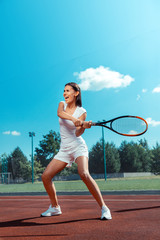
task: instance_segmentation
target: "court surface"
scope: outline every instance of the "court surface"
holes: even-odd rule
[[[28,240],[37,239],[41,240],[48,239],[60,240],[66,239],[70,240],[75,239],[80,240],[86,240],[90,239],[95,240],[103,239],[108,240],[160,240],[160,195],[121,195],[117,196],[113,195],[103,195],[105,201],[111,211],[113,219],[106,221],[101,221],[100,219],[101,211],[94,199],[90,195],[76,196],[64,195],[66,196],[59,196],[59,203],[61,206],[63,214],[59,216],[47,217],[40,217],[41,212],[45,211],[49,205],[49,200],[47,196],[0,196],[0,240],[5,240],[9,239],[14,240]]]

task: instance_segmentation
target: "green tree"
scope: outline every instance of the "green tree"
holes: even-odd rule
[[[101,142],[97,142],[92,148],[89,153],[89,169],[91,173],[104,173],[104,166],[103,151],[102,140]]]
[[[139,160],[141,163],[143,173],[144,172],[150,172],[151,170],[152,153],[151,150],[150,150],[146,139],[143,139],[142,141],[142,138],[139,142],[139,144],[137,148],[139,156]]]
[[[149,147],[146,139],[140,139],[139,141],[139,145],[141,145],[144,149],[149,150]]]
[[[8,177],[6,173],[8,172],[8,157],[6,153],[5,153],[1,155],[0,158],[0,173],[2,173],[1,176],[1,183],[7,183],[7,177]]]
[[[29,180],[30,178],[31,167],[28,161],[26,156],[23,153],[19,147],[17,147],[11,154],[8,158],[8,172],[11,172],[12,174],[13,179],[19,179],[21,178],[25,180]]]
[[[90,172],[93,173],[104,173],[104,156],[103,152],[102,139],[101,141],[96,143],[92,148],[89,154],[89,164]],[[119,172],[120,168],[120,161],[119,154],[117,149],[113,143],[106,143],[105,146],[106,161],[107,171],[108,173],[112,173]]]
[[[105,146],[106,157],[107,171],[109,173],[116,173],[120,171],[121,166],[119,154],[118,150],[115,145],[116,144],[111,143],[107,143]]]
[[[145,171],[146,172],[151,170],[151,156],[148,148],[146,142],[141,141],[140,144],[138,144],[132,141],[129,143],[128,143],[125,141],[123,141],[120,146],[119,151],[121,162],[121,172],[141,172]]]
[[[160,175],[160,146],[157,141],[156,145],[157,146],[153,148],[152,153],[152,172],[158,175],[159,173]]]
[[[39,144],[39,148],[37,148],[35,149],[36,155],[35,153],[37,161],[41,163],[42,167],[46,167],[48,164],[53,158],[55,154],[59,151],[60,145],[60,134],[55,132],[55,131],[50,130],[49,134],[43,136],[43,140],[41,140]]]
[[[40,179],[41,176],[45,169],[45,167],[42,167],[41,163],[39,162],[41,161],[37,161],[37,157],[35,155],[34,157],[34,179],[35,181]]]
[[[138,164],[139,164],[137,160],[138,160],[138,154],[136,150],[135,152],[135,147],[134,142],[126,143],[128,142],[124,141],[121,144],[120,149],[119,147],[119,151],[121,162],[121,172],[136,172],[139,167]]]
[[[8,172],[8,157],[6,153],[3,153],[0,157],[0,172],[4,172],[2,173],[7,172]]]

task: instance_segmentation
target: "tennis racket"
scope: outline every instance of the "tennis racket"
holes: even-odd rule
[[[107,128],[116,133],[120,135],[132,137],[137,136],[139,136],[143,134],[147,131],[148,127],[147,121],[141,117],[135,116],[125,115],[127,116],[122,116],[115,118],[112,119],[108,121],[96,122],[92,122],[92,126],[101,126]]]

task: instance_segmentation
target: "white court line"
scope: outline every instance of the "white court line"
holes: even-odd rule
[[[160,199],[105,199],[105,201],[110,202],[160,202]],[[17,201],[15,202],[20,201],[41,201],[39,202],[45,201],[45,202],[50,200],[47,199],[30,199],[30,198],[28,199],[24,198],[26,199],[21,198],[23,199],[17,199],[13,198],[7,199],[3,198],[5,199],[0,199],[0,201]],[[76,201],[85,202],[95,202],[95,200],[93,199],[76,199]],[[62,199],[62,198],[58,200],[60,201],[69,201],[73,202],[74,201],[75,203],[75,199],[68,199],[64,198]]]

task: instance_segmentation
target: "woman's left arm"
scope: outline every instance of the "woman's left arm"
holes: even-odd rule
[[[92,121],[85,121],[86,117],[86,113],[82,114],[78,119],[80,119],[82,122],[82,126],[76,128],[76,132],[75,133],[77,137],[81,136],[84,132],[86,128],[90,128],[91,126]]]

